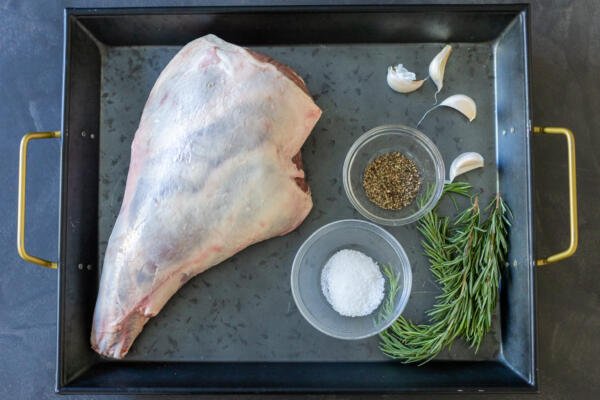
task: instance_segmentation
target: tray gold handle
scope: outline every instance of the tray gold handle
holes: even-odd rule
[[[578,243],[578,225],[577,202],[576,173],[576,164],[575,141],[572,131],[566,128],[560,127],[533,127],[533,134],[551,134],[564,135],[567,141],[568,157],[569,193],[570,225],[570,242],[568,248],[560,252],[547,257],[536,260],[536,265],[541,266],[563,260],[573,255],[577,249]]]
[[[27,153],[28,145],[31,140],[42,139],[60,138],[61,134],[59,131],[50,131],[46,132],[33,132],[25,134],[20,143],[19,172],[18,190],[17,231],[17,247],[19,255],[24,260],[48,268],[53,269],[57,269],[57,263],[46,260],[29,254],[25,247],[25,226],[26,204],[26,188],[27,166]]]

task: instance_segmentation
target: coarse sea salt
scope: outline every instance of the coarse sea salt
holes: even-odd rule
[[[384,297],[385,280],[376,262],[370,257],[359,251],[348,249],[337,251],[327,262],[321,272],[321,286],[323,294],[334,310],[343,316],[356,317],[370,315],[380,304]]]

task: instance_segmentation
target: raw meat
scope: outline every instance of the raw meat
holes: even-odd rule
[[[147,321],[158,313],[173,294],[192,277],[223,261],[251,244],[293,231],[305,218],[313,205],[298,152],[322,113],[309,95],[301,78],[289,68],[264,56],[226,42],[213,35],[207,35],[186,45],[163,70],[149,96],[132,144],[130,165],[123,202],[107,246],[91,334],[91,344],[94,350],[107,357],[123,358]]]

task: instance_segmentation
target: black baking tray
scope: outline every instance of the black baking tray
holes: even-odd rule
[[[388,393],[405,392],[536,391],[535,298],[532,232],[528,58],[529,9],[527,5],[461,6],[426,6],[387,5],[383,6],[132,8],[124,9],[66,9],[65,14],[65,51],[60,236],[57,381],[56,390],[61,393],[156,393],[371,392]],[[141,64],[146,66],[145,54],[156,54],[154,69],[160,71],[161,56],[208,32],[237,44],[274,52],[285,61],[285,48],[319,46],[358,52],[366,46],[406,45],[406,49],[450,42],[466,47],[489,49],[489,61],[464,60],[465,67],[479,62],[486,65],[489,93],[480,101],[480,119],[489,121],[486,159],[494,159],[499,174],[480,175],[483,187],[498,186],[511,207],[516,223],[511,232],[510,266],[502,280],[499,310],[486,350],[476,355],[459,345],[449,353],[423,366],[406,365],[377,356],[334,356],[339,343],[327,341],[305,327],[297,328],[299,338],[288,339],[291,347],[298,343],[298,352],[282,357],[235,355],[203,357],[193,343],[179,343],[167,335],[171,348],[143,344],[149,337],[168,328],[181,333],[182,323],[168,318],[169,311],[186,307],[174,305],[152,320],[133,355],[122,362],[103,359],[90,349],[89,338],[106,230],[102,220],[107,217],[103,194],[113,178],[102,167],[109,157],[105,146],[112,119],[106,97],[107,86],[126,92],[127,80],[149,86],[153,81],[151,69],[140,74],[115,73],[120,82],[106,82],[112,67],[120,68],[121,51],[133,51]],[[286,245],[286,254],[269,261],[273,268],[289,268],[284,264],[308,230],[329,218],[345,216],[337,205],[319,207],[319,190],[313,190],[318,217],[309,217],[290,242],[273,242],[262,246]],[[325,132],[337,122],[326,119],[328,108],[324,107],[325,115],[303,150],[310,184],[318,186],[319,177],[311,180],[310,160],[319,157],[324,140],[335,141],[335,134]],[[177,304],[200,285],[210,286],[211,275],[203,275],[182,289],[181,297],[170,301]],[[130,131],[118,139],[127,151],[136,122],[135,116],[116,128]],[[329,356],[311,355],[305,341],[313,341],[334,350]],[[364,130],[359,121],[354,133],[334,146],[343,156],[351,140]],[[320,88],[315,95],[320,106],[332,100],[329,88]],[[433,138],[443,151],[445,132],[433,124]],[[256,246],[243,254],[255,260],[267,247]],[[312,91],[319,79],[300,70]],[[227,274],[227,266],[211,271],[207,274]],[[134,60],[124,59],[132,71],[139,67]],[[456,138],[456,150],[461,149],[461,138]],[[410,121],[417,117],[408,113],[403,117]],[[336,201],[346,201],[340,192]],[[123,180],[125,170],[115,181]]]

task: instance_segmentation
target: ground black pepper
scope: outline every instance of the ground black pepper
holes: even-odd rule
[[[407,206],[413,202],[421,187],[421,178],[420,173],[414,161],[399,152],[391,152],[379,156],[369,163],[364,171],[363,182],[363,186],[366,194],[370,201],[383,209],[394,210],[398,210]]]

